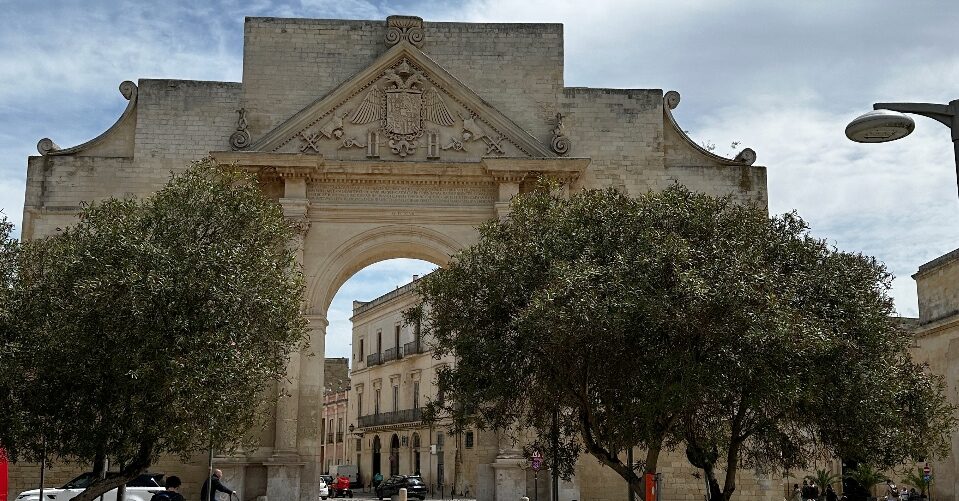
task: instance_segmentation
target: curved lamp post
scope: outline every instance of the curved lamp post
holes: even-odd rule
[[[864,114],[850,122],[846,127],[845,132],[848,138],[854,141],[864,143],[876,143],[892,141],[906,136],[914,130],[915,124],[913,119],[903,113],[915,114],[935,119],[950,128],[956,157],[957,187],[959,187],[959,100],[954,100],[947,104],[919,103],[875,103],[873,107],[875,111]]]

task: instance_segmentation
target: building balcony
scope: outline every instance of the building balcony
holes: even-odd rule
[[[336,435],[336,442],[338,443],[342,443],[344,435],[343,432],[337,432]]]
[[[424,345],[425,344],[418,340],[412,342],[406,343],[403,348],[404,356],[409,356],[415,354],[423,353],[426,351]]]
[[[333,439],[334,435],[333,433],[328,433],[326,443],[333,443]]]
[[[367,366],[369,367],[382,364],[383,362],[381,355],[381,353],[373,353],[367,356]]]
[[[384,351],[382,359],[383,363],[384,363],[402,358],[402,353],[396,348],[389,348]]]
[[[413,423],[419,423],[422,419],[422,408],[409,409],[391,412],[368,415],[359,417],[358,422],[359,428],[364,428],[378,426]]]

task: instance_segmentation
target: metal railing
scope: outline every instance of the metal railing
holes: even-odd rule
[[[398,352],[397,348],[390,348],[385,350],[383,356],[382,361],[384,363],[402,358],[402,354]]]
[[[334,434],[331,432],[327,434],[327,438],[326,442],[329,443],[333,443]]]
[[[403,410],[362,416],[358,417],[358,424],[360,428],[375,426],[420,422],[422,419],[422,408],[415,408]]]
[[[421,341],[417,340],[412,342],[406,343],[403,348],[404,357],[415,354],[424,353],[425,349],[424,345]]]
[[[336,435],[336,442],[339,443],[343,442],[344,433],[342,432],[337,432]]]
[[[383,363],[380,353],[373,353],[367,356],[367,366],[373,366],[378,365]]]

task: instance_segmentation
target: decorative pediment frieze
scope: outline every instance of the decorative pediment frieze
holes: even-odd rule
[[[558,156],[549,146],[542,144],[504,115],[486,102],[408,41],[401,39],[372,65],[328,95],[318,100],[252,144],[247,150],[277,153],[318,154],[328,159],[349,160],[440,160],[450,162],[469,162],[488,157],[517,158],[541,158]]]

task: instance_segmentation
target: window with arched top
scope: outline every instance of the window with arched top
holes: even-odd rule
[[[418,449],[420,446],[420,438],[419,434],[414,432],[412,435],[411,440],[411,447],[414,449]]]

